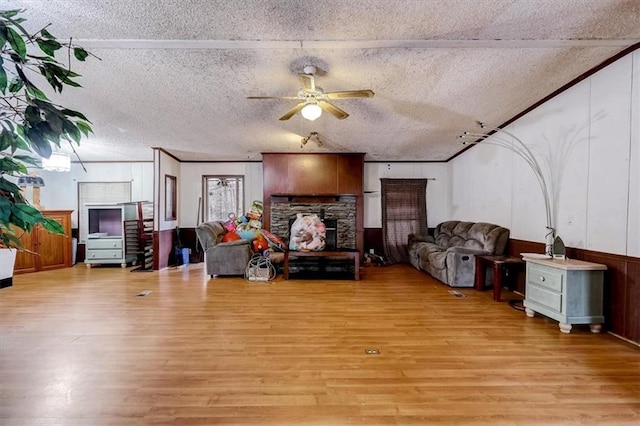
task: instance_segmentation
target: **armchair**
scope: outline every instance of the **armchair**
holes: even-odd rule
[[[205,260],[206,274],[213,276],[216,275],[244,275],[247,265],[253,254],[251,248],[250,241],[244,239],[235,241],[225,242],[221,242],[226,232],[222,221],[205,222],[196,228],[196,234],[204,250],[205,256]]]

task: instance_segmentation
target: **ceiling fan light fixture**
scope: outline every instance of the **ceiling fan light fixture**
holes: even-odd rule
[[[301,113],[304,118],[310,121],[313,121],[320,117],[322,113],[322,109],[315,103],[309,103],[302,108]]]

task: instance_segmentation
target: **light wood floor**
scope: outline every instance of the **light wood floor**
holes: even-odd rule
[[[467,297],[454,297],[446,286],[407,266],[363,268],[363,281],[298,280],[249,283],[239,278],[204,280],[200,264],[157,272],[132,273],[129,269],[106,267],[86,269],[82,264],[70,269],[15,276],[13,287],[0,290],[0,424],[9,426],[48,425],[124,425],[157,424],[198,425],[225,424],[315,425],[352,424],[438,424],[535,425],[550,424],[593,425],[640,424],[640,349],[605,333],[592,335],[587,327],[575,326],[570,336],[559,333],[557,322],[540,317],[530,318],[506,304],[493,302],[490,291],[461,290]],[[380,349],[380,355],[365,355],[365,348]],[[153,292],[144,298],[134,296],[147,288]]]

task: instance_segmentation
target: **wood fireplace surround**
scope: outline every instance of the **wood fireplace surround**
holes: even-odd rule
[[[364,195],[363,191],[364,153],[315,153],[311,154],[293,153],[263,153],[263,201],[264,205],[263,222],[265,229],[271,229],[272,209],[272,204],[285,202],[316,205],[323,204],[327,205],[353,202],[355,206],[355,247],[362,258],[364,228],[363,217]]]

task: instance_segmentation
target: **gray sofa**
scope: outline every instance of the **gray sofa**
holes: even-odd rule
[[[475,270],[475,255],[479,254],[492,255],[503,255],[510,233],[508,229],[494,224],[478,222],[445,221],[435,227],[434,236],[409,235],[409,259],[411,264],[418,269],[426,271],[435,278],[452,287],[473,287]]]
[[[219,275],[244,275],[248,263],[253,253],[251,249],[251,243],[247,240],[241,240],[226,242],[221,241],[226,232],[223,222],[217,221],[203,223],[196,228],[196,234],[205,252],[206,272],[210,276]]]

